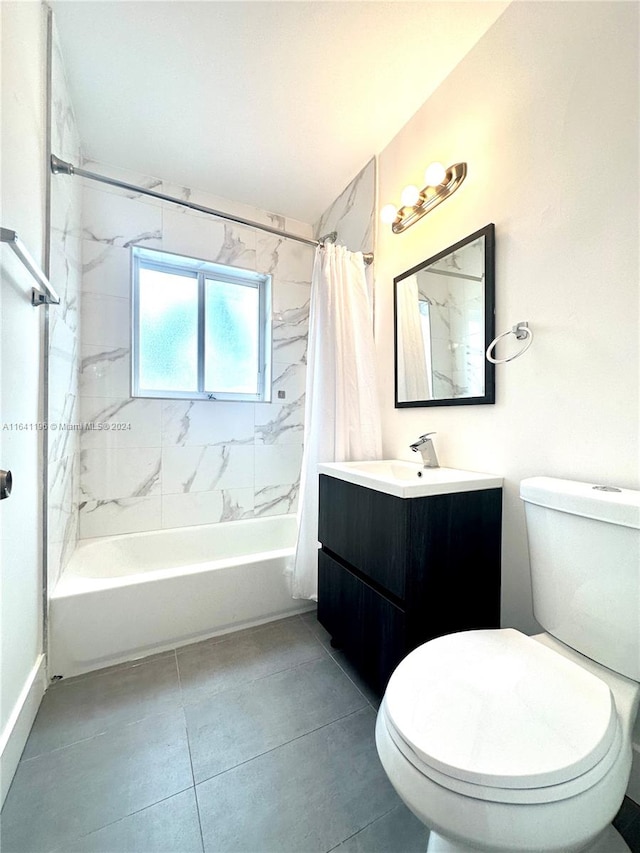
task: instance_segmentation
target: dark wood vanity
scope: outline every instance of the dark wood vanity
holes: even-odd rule
[[[419,497],[402,498],[321,473],[319,500],[319,567],[318,619],[371,687],[381,695],[394,668],[413,648],[437,636],[463,630],[499,627],[502,488],[485,488]]]

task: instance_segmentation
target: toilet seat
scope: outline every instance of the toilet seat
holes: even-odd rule
[[[400,663],[390,680],[381,709],[391,738],[399,750],[422,774],[449,789],[478,799],[516,803],[550,802],[573,796],[596,784],[607,773],[622,749],[622,731],[610,687],[601,679],[543,645],[513,629],[465,632],[441,637],[418,648]]]

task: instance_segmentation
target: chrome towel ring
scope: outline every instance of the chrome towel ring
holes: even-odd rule
[[[533,338],[533,332],[529,327],[528,322],[523,321],[517,324],[510,330],[497,336],[491,343],[486,351],[486,357],[491,363],[495,364],[506,363],[514,360],[524,354],[531,345]],[[517,340],[526,340],[525,345],[518,352],[511,356],[500,359],[493,357],[492,351],[500,339],[514,333]]]

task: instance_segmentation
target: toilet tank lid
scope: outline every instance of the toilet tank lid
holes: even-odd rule
[[[522,480],[520,486],[520,496],[525,502],[560,511],[627,527],[640,528],[640,491],[619,488],[606,485],[580,482],[550,477],[539,476]]]

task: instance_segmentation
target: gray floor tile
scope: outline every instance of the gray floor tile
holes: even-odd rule
[[[193,785],[183,711],[151,717],[141,722],[125,725],[98,736],[20,763],[7,797],[2,817],[2,853],[39,852],[54,850],[71,841],[188,788]]]
[[[302,622],[333,658],[363,694],[372,706],[377,709],[379,707],[381,699],[367,684],[358,673],[342,651],[331,646],[331,636],[317,620],[317,611],[303,614],[299,617]]]
[[[68,844],[59,849],[58,853],[203,853],[198,814],[194,789],[190,789],[172,797]]]
[[[366,706],[366,700],[330,658],[325,657],[250,683],[234,690],[228,690],[187,706],[185,710],[195,781],[200,782],[265,752]]]
[[[425,853],[427,847],[429,834],[428,829],[401,803],[390,812],[375,821],[335,848],[335,853]]]
[[[303,614],[299,617],[302,622],[311,632],[316,638],[328,651],[332,652],[333,650],[331,646],[331,636],[318,621],[317,616],[317,611],[315,610]]]
[[[101,733],[125,723],[138,721],[150,715],[179,709],[181,700],[175,655],[171,654],[127,667],[114,668],[107,673],[97,672],[93,675],[68,682],[63,681],[53,684],[45,695],[26,746],[23,758],[29,758]]]
[[[184,701],[192,702],[214,693],[233,688],[273,673],[291,668],[301,663],[324,656],[325,651],[299,620],[295,618],[271,624],[258,629],[233,635],[223,640],[211,643],[205,643],[178,650],[177,655],[179,672]]]
[[[375,713],[369,707],[355,713],[196,786],[206,853],[246,853],[253,850],[262,853],[311,853],[315,851],[327,851],[396,806],[399,800],[390,785],[378,760],[374,742]]]
[[[336,650],[331,650],[331,655],[334,660],[362,693],[373,708],[377,710],[380,706],[381,698],[369,686],[360,675],[342,651]]]

